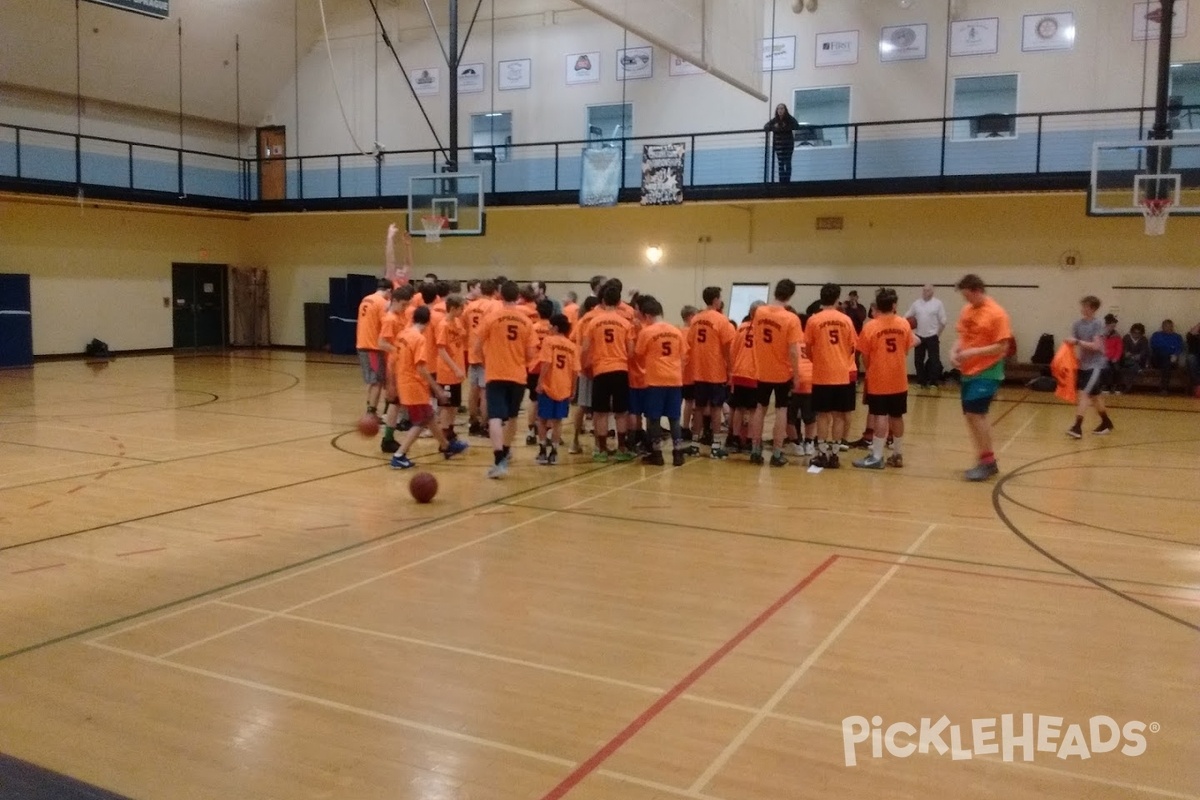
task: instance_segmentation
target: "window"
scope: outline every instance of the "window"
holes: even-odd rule
[[[795,140],[798,147],[817,146],[846,145],[849,141],[850,101],[850,86],[798,89],[794,93],[793,114],[802,128],[795,133]]]
[[[492,161],[509,161],[509,153],[512,142],[512,112],[491,112],[471,115],[471,145],[473,149],[473,158],[475,162]]]
[[[620,139],[633,136],[633,106],[629,103],[622,104],[598,105],[587,107],[587,129],[586,134],[588,142],[599,142],[602,147],[621,147]]]
[[[953,117],[965,117],[953,123],[952,138],[956,140],[1008,138],[1016,137],[1016,121],[1015,116],[1017,108],[1018,75],[1013,74],[957,77],[954,82]]]
[[[1173,130],[1200,131],[1200,62],[1172,64],[1170,68],[1170,84],[1169,120]]]

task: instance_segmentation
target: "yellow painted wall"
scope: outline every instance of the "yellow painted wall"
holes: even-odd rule
[[[585,281],[595,273],[620,276],[628,286],[658,295],[672,315],[684,304],[696,302],[703,286],[777,280],[786,276],[800,283],[839,282],[867,297],[878,285],[952,283],[968,271],[979,272],[989,283],[1035,285],[1039,289],[998,289],[994,292],[1010,309],[1025,358],[1042,331],[1062,338],[1082,295],[1093,293],[1119,312],[1123,325],[1142,320],[1152,330],[1165,315],[1194,324],[1200,320],[1200,292],[1116,290],[1117,285],[1200,286],[1200,219],[1172,219],[1165,238],[1144,237],[1141,220],[1087,218],[1081,193],[1010,196],[813,200],[737,204],[689,204],[677,207],[495,209],[489,212],[487,237],[446,239],[438,246],[415,242],[416,271],[458,277],[503,273],[518,279]],[[381,270],[385,225],[398,214],[356,214],[256,217],[248,249],[254,263],[270,267],[272,278],[272,331],[276,343],[303,343],[302,302],[325,299],[329,275]],[[844,231],[816,232],[816,216],[844,216]],[[642,254],[648,244],[660,244],[667,253],[658,267],[649,267]],[[1072,271],[1059,268],[1060,257],[1068,250],[1078,250],[1080,266]],[[800,307],[817,298],[817,287],[801,287],[795,302]],[[954,314],[960,303],[948,288],[939,291]],[[916,288],[900,290],[902,305],[917,295]]]
[[[107,342],[114,351],[172,347],[172,312],[162,304],[171,294],[171,263],[201,261],[201,251],[208,249],[208,262],[238,264],[246,222],[225,217],[136,208],[118,208],[7,196],[0,198],[0,272],[31,273],[34,354],[80,353],[93,337]]]
[[[1188,327],[1200,320],[1200,292],[1113,290],[1114,285],[1200,286],[1200,219],[1172,219],[1165,238],[1144,237],[1140,219],[1087,218],[1082,195],[1068,193],[1020,196],[807,200],[737,204],[691,204],[668,208],[557,208],[495,209],[488,214],[488,236],[415,243],[416,271],[461,278],[504,273],[515,279],[584,282],[595,273],[620,276],[628,286],[658,295],[673,316],[683,304],[696,302],[703,286],[775,281],[785,276],[810,285],[833,279],[864,294],[882,284],[952,283],[969,270],[995,284],[1031,284],[1039,289],[996,289],[996,294],[1010,309],[1025,358],[1042,331],[1062,337],[1080,296],[1091,292],[1119,311],[1123,327],[1138,320],[1153,329],[1165,315]],[[259,216],[248,219],[150,209],[109,208],[0,197],[0,271],[32,273],[35,353],[77,353],[92,336],[106,340],[116,351],[171,346],[171,313],[161,302],[170,295],[170,263],[198,261],[270,268],[272,342],[303,345],[303,303],[327,301],[328,278],[352,272],[382,273],[385,226],[400,213],[356,213]],[[816,232],[816,216],[844,216],[843,231]],[[645,263],[644,250],[648,244],[662,245],[666,256],[656,268]],[[1067,250],[1079,251],[1079,269],[1060,269],[1059,258]],[[805,306],[818,295],[815,285],[800,288],[795,305]],[[939,290],[953,312],[959,303],[948,288]],[[916,288],[900,289],[902,305],[916,296]]]

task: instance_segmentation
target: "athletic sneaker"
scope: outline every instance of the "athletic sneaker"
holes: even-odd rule
[[[763,465],[765,462],[763,456],[761,452],[754,452],[752,451],[749,458],[751,464],[759,465]]]
[[[404,454],[396,454],[391,458],[390,463],[391,468],[396,469],[409,469],[414,467],[416,465]]]
[[[860,469],[883,470],[885,466],[884,461],[873,456],[868,456],[867,458],[854,461],[853,466]]]
[[[1115,429],[1111,421],[1104,421],[1091,433],[1096,436],[1105,436],[1110,434]]]
[[[693,444],[688,446],[681,451],[688,456],[699,456],[701,453],[701,448],[697,445]]]
[[[893,454],[887,458],[885,463],[888,467],[903,468],[903,458],[902,454]]]
[[[526,435],[525,441],[526,446],[532,446],[538,444],[536,433],[531,432]]]
[[[509,463],[507,457],[499,463],[494,465],[488,470],[487,475],[488,479],[498,479],[507,475]]]
[[[609,454],[607,450],[596,450],[593,454],[592,461],[598,463],[607,463],[609,460]]]
[[[400,445],[398,441],[394,439],[385,439],[381,440],[380,448],[383,453],[388,454],[393,454],[399,451]]]
[[[676,449],[673,453],[672,465],[679,468],[685,464],[685,457],[682,450]]]
[[[711,448],[710,457],[714,459],[722,460],[728,458],[728,452],[722,448],[716,445]]]
[[[840,469],[840,460],[837,453],[833,453],[828,456],[828,459],[825,468],[828,469]]]
[[[791,455],[798,458],[803,458],[805,455],[805,447],[803,443],[797,440],[790,445]]]
[[[542,465],[547,465],[549,462],[549,457],[547,452],[542,447],[537,455],[535,460],[537,464]]]
[[[995,461],[990,463],[981,463],[965,472],[965,477],[967,481],[978,482],[984,481],[1000,472]]]
[[[830,459],[826,453],[821,452],[813,456],[810,462],[810,466],[821,468],[827,468]]]
[[[557,464],[558,455],[556,448],[551,448],[547,456],[546,465],[548,466],[552,466]]]
[[[807,440],[804,445],[804,455],[811,459],[817,455],[816,442],[813,440]]]
[[[838,443],[838,450],[842,452],[847,452],[850,448],[850,444],[844,439]]]
[[[780,452],[777,451],[773,453],[769,463],[773,467],[782,467],[788,465],[788,459]]]
[[[1074,439],[1081,439],[1083,435],[1081,429],[1077,426],[1069,429],[1066,433],[1067,436]]]
[[[583,450],[581,446],[577,443],[573,443],[570,447],[567,452],[571,455],[577,455],[582,454]]]
[[[448,443],[447,447],[443,450],[440,451],[444,456],[447,459],[462,453],[469,448],[467,442],[460,440],[455,440]]]
[[[665,464],[664,458],[661,451],[654,451],[648,454],[647,454],[642,457],[642,463],[649,466],[664,466]]]
[[[618,450],[614,457],[614,460],[621,463],[628,462],[634,460],[636,457],[634,453],[627,450]]]
[[[863,438],[861,438],[849,444],[848,448],[844,447],[841,449],[846,449],[850,448],[855,449],[869,449],[873,441]]]

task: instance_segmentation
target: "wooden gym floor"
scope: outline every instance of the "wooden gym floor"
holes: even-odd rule
[[[508,480],[484,480],[491,453],[480,439],[464,460],[445,463],[417,449],[442,486],[435,503],[418,507],[372,442],[351,431],[362,397],[357,365],[327,357],[248,352],[225,356],[124,358],[103,367],[61,361],[0,377],[0,752],[133,798],[366,798],[788,800],[792,798],[1200,798],[1200,416],[1195,400],[1136,395],[1110,398],[1117,432],[1108,439],[1067,440],[1071,410],[1049,397],[1007,387],[993,413],[1003,481],[973,486],[959,477],[972,458],[953,389],[913,399],[903,470],[807,473],[696,459],[679,469],[593,464],[582,456],[545,469],[520,445]],[[845,747],[843,719],[880,717],[881,727],[947,717],[972,749],[972,721],[1008,714],[1062,728],[1048,735],[1052,751],[1097,715],[1146,726],[1144,753],[1096,752],[1086,759],[1037,750],[1029,762],[985,753],[872,757],[871,741]]]

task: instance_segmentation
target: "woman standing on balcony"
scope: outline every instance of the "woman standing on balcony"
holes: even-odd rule
[[[769,131],[773,137],[773,148],[778,163],[779,175],[779,182],[786,184],[791,183],[792,159],[795,145],[793,132],[801,126],[788,110],[786,104],[781,103],[776,107],[774,116],[764,125],[764,130]]]

